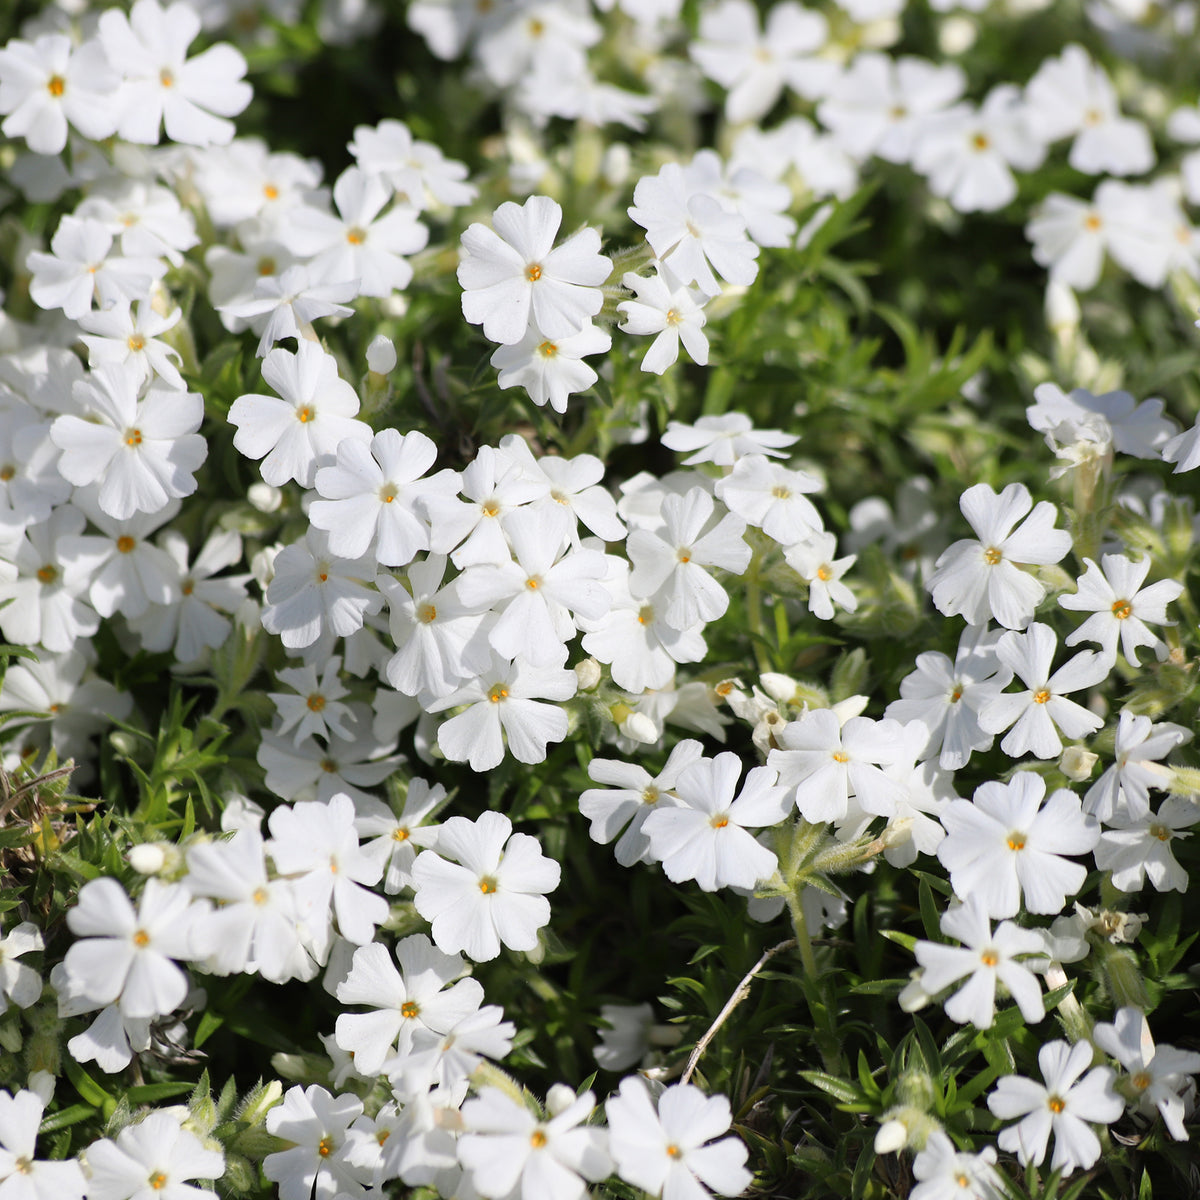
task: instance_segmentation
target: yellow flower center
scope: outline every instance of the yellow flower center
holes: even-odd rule
[[[0,482],[8,482],[15,476],[16,470],[14,465],[6,463],[0,467]]]
[[[1099,230],[1102,226],[1102,219],[1098,214],[1093,212],[1086,217],[1084,222],[1084,226],[1088,231],[1095,232]]]
[[[418,618],[422,623],[429,624],[436,620],[437,616],[437,609],[433,604],[427,603],[420,606],[417,611]]]
[[[984,133],[978,132],[971,138],[971,147],[977,152],[982,152],[988,149],[990,145],[990,140]]]
[[[404,842],[410,838],[410,833],[408,829],[398,825],[394,830],[391,838],[399,843]]]
[[[679,1146],[675,1144],[669,1144],[666,1148],[666,1153],[669,1158],[681,1158],[682,1152]]]
[[[956,685],[949,698],[951,703],[956,703],[961,700],[963,693],[963,689],[961,685]]]
[[[1055,1114],[1060,1114],[1066,1109],[1065,1100],[1056,1095],[1052,1095],[1047,1101],[1049,1109]]]
[[[317,1152],[320,1157],[325,1158],[329,1156],[335,1148],[332,1137],[326,1136],[319,1141],[317,1148]]]
[[[1111,610],[1114,617],[1118,620],[1127,620],[1132,614],[1132,603],[1128,600],[1123,599],[1115,602],[1112,606]]]
[[[530,1135],[530,1145],[535,1149],[540,1149],[545,1146],[547,1142],[547,1138],[545,1134],[541,1129],[537,1129]]]
[[[162,68],[159,74],[160,84],[165,88],[170,88],[174,86],[175,80],[173,73],[168,68]]]
[[[145,339],[143,335],[135,332],[128,337],[127,344],[129,349],[133,352],[139,352],[143,350],[145,346]]]
[[[691,559],[690,549],[685,548],[677,550],[677,560],[681,563],[685,564],[690,563]]]
[[[181,586],[181,593],[185,596],[189,596],[194,593],[195,585],[195,581],[189,578],[184,580]]]
[[[713,829],[721,829],[727,827],[729,824],[729,820],[727,816],[722,815],[720,816],[715,816],[710,819],[710,824]]]
[[[1148,1072],[1140,1071],[1131,1077],[1132,1086],[1139,1092],[1145,1091],[1151,1084],[1152,1078]]]
[[[384,503],[390,504],[394,501],[398,493],[395,485],[390,483],[383,486],[379,492],[379,499]]]
[[[315,415],[315,411],[311,405],[304,405],[296,410],[296,419],[302,423],[307,423],[314,419]]]
[[[1172,831],[1165,826],[1159,823],[1154,823],[1149,826],[1149,832],[1151,836],[1164,843],[1168,842],[1172,836]]]
[[[481,505],[481,509],[484,516],[491,518],[497,517],[500,512],[500,504],[494,499],[490,499]]]
[[[644,626],[648,624],[654,620],[654,611],[652,606],[648,605],[643,605],[639,610],[637,619],[639,623]]]
[[[536,591],[541,585],[541,581],[539,577],[529,577],[526,581],[525,586],[530,590]]]
[[[665,315],[665,319],[667,324],[672,326],[676,325],[680,322],[681,318],[680,314],[675,309],[668,309]]]
[[[346,233],[346,240],[353,245],[360,245],[364,243],[366,239],[366,232],[360,227],[354,226]]]
[[[409,1019],[414,1018],[418,1015],[420,1010],[419,1005],[415,1002],[410,1000],[401,1005],[400,1012],[403,1017]]]
[[[786,499],[791,497],[791,491],[786,487],[782,485],[777,485],[772,490],[772,495],[778,499]]]
[[[1033,694],[1033,700],[1036,704],[1043,705],[1047,703],[1051,697],[1051,692],[1046,689],[1041,689]]]
[[[131,553],[135,549],[136,543],[135,539],[128,535],[123,535],[118,538],[116,543],[118,551],[123,554]]]
[[[984,553],[985,564],[993,566],[1002,561],[1003,556],[1002,551],[998,548],[993,546],[986,549]]]
[[[1026,835],[1022,832],[1018,832],[1014,831],[1009,834],[1007,840],[1007,845],[1009,849],[1015,852],[1023,850],[1026,844]]]
[[[641,793],[641,798],[644,803],[650,805],[656,804],[660,797],[660,791],[655,785],[651,784],[646,786]]]
[[[315,713],[322,712],[326,705],[326,699],[322,694],[314,692],[308,696],[306,703],[309,710]]]
[[[53,564],[46,564],[39,569],[36,574],[37,579],[42,583],[47,585],[53,583],[56,579],[58,575],[58,570]]]
[[[557,354],[558,350],[556,343],[548,341],[543,341],[537,348],[539,354],[544,358],[552,358]]]
[[[269,201],[275,201],[279,196],[279,189],[274,185],[269,183],[263,186],[264,197]]]
[[[143,929],[139,929],[134,934],[132,938],[133,943],[139,948],[143,948],[150,943],[150,935]]]
[[[137,446],[142,444],[143,438],[141,431],[136,428],[131,428],[126,431],[125,438],[125,444],[130,447]]]
[[[321,760],[320,765],[323,772],[332,774],[337,772],[337,764],[335,760],[327,757]]]
[[[999,963],[999,958],[997,954],[994,950],[989,948],[982,952],[980,958],[981,963],[989,968],[993,968]]]
[[[258,260],[257,267],[257,272],[259,276],[265,277],[275,275],[277,266],[276,261],[273,257],[265,256]]]
[[[168,1179],[167,1175],[161,1171],[157,1171],[149,1176],[149,1185],[155,1190],[161,1190],[166,1186]]]
[[[259,886],[252,894],[252,900],[255,905],[260,906],[265,905],[269,898],[269,894],[266,888]]]
[[[822,582],[826,582],[832,578],[833,574],[831,567],[827,564],[823,564],[817,569],[816,578]]]
[[[60,75],[54,73],[47,82],[47,89],[50,94],[55,97],[61,97],[65,91],[65,79]]]
[[[833,760],[843,764],[849,761],[849,757],[843,750],[838,750],[832,753]]]
[[[536,282],[542,277],[542,268],[540,264],[534,263],[527,266],[525,273],[526,279],[530,282]]]
[[[508,697],[509,693],[507,688],[502,684],[499,683],[492,686],[488,693],[488,698],[491,703],[499,703]]]
[[[479,889],[483,895],[489,895],[497,891],[498,884],[494,877],[486,876],[479,880]]]

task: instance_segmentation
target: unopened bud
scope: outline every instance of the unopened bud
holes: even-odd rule
[[[951,16],[943,21],[938,32],[938,41],[941,52],[948,57],[954,57],[966,52],[975,42],[978,31],[976,22],[967,16]]]
[[[1059,767],[1063,774],[1070,780],[1077,783],[1082,782],[1089,778],[1098,759],[1098,755],[1080,746],[1068,746],[1064,751],[1060,759]]]
[[[883,1124],[877,1132],[874,1142],[874,1150],[876,1154],[884,1154],[897,1152],[905,1146],[908,1136],[907,1127],[900,1121],[896,1119],[890,1119]]]
[[[576,1098],[574,1090],[565,1084],[558,1083],[551,1086],[547,1094],[545,1107],[548,1114],[552,1118],[557,1116],[575,1102]]]
[[[579,691],[589,691],[595,688],[601,680],[602,671],[599,662],[594,658],[589,657],[576,664],[574,670],[577,676],[578,686]]]
[[[158,875],[165,868],[167,860],[164,846],[159,843],[142,843],[132,847],[128,853],[127,858],[130,866],[141,875],[148,876]]]
[[[395,369],[397,361],[397,355],[392,341],[385,334],[378,334],[369,344],[366,351],[366,357],[369,370],[373,373],[386,376]]]
[[[632,740],[643,744],[652,745],[657,743],[660,738],[659,730],[652,719],[641,713],[633,712],[620,725],[621,732]]]
[[[796,680],[784,674],[775,672],[765,672],[760,677],[761,686],[764,692],[777,702],[782,703],[791,702],[797,693],[799,686]]]
[[[1045,312],[1047,324],[1052,332],[1059,334],[1071,332],[1078,328],[1081,317],[1080,308],[1073,289],[1059,281],[1052,281],[1047,285],[1045,297]]]
[[[264,482],[257,482],[250,485],[247,491],[247,498],[250,504],[257,510],[264,513],[271,513],[277,511],[282,504],[283,496],[282,490]]]

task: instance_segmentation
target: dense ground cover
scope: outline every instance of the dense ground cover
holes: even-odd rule
[[[0,327],[0,814],[0,1198],[409,1195],[567,1200],[584,1195],[985,1198],[1184,1196],[1200,1188],[1190,1137],[1199,1062],[1195,928],[1185,897],[1197,866],[1195,508],[1200,162],[1193,5],[985,3],[505,0],[200,0],[63,3],[13,11],[0,57],[4,304]]]

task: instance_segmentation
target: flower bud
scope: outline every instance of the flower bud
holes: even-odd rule
[[[145,876],[158,875],[166,866],[166,854],[163,845],[159,843],[142,843],[132,847],[128,853],[127,858],[130,866],[138,873]]]
[[[282,490],[264,482],[257,482],[250,485],[247,491],[247,498],[250,504],[257,510],[264,513],[276,512],[281,506],[283,498]]]
[[[599,684],[602,673],[601,666],[595,658],[589,657],[576,664],[574,670],[577,676],[579,691],[589,691],[593,689]]]
[[[373,373],[386,376],[396,368],[397,356],[393,343],[386,335],[377,334],[368,345],[366,352],[366,357],[369,370]]]
[[[893,1118],[883,1123],[877,1132],[874,1142],[874,1150],[876,1154],[894,1153],[902,1149],[906,1145],[908,1134],[907,1127],[900,1121]]]
[[[551,1086],[547,1094],[545,1107],[548,1115],[552,1118],[557,1116],[575,1102],[576,1096],[574,1090],[565,1084],[557,1083]]]
[[[660,738],[659,731],[653,720],[644,714],[633,711],[620,725],[621,732],[632,740],[643,744],[652,745],[658,742]]]
[[[1064,750],[1059,763],[1059,768],[1066,777],[1073,782],[1082,782],[1089,778],[1098,759],[1098,755],[1080,746],[1069,746]]]

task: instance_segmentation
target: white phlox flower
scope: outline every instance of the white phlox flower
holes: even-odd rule
[[[534,461],[531,469],[544,477],[551,490],[534,503],[540,506],[559,505],[576,518],[568,528],[572,545],[577,544],[579,535],[576,522],[581,523],[594,534],[607,542],[618,542],[624,539],[627,531],[617,514],[616,504],[610,492],[599,483],[605,472],[604,463],[594,455],[583,454],[570,458],[549,454]],[[522,438],[519,443],[529,449]]]
[[[919,940],[913,950],[922,968],[921,985],[932,996],[970,976],[944,1004],[945,1013],[955,1022],[971,1024],[980,1029],[990,1028],[994,1020],[997,982],[1003,985],[1016,1001],[1026,1022],[1035,1024],[1045,1017],[1041,988],[1031,968],[1045,967],[1043,938],[1038,930],[1023,929],[1010,921],[1004,921],[993,931],[982,901],[972,894],[962,905],[948,909],[940,919],[941,931],[963,943],[961,948]]]
[[[1010,629],[1023,629],[1031,620],[1046,590],[1034,577],[1020,570],[1018,564],[1048,565],[1059,562],[1072,547],[1070,533],[1053,528],[1057,510],[1046,500],[1035,505],[1026,486],[1015,482],[998,494],[987,484],[976,484],[961,494],[960,505],[977,538],[957,540],[937,558],[936,571],[927,584],[935,605],[945,616],[960,614],[972,625],[983,625],[991,618]]]
[[[850,528],[843,540],[848,549],[857,552],[871,544],[879,544],[893,559],[897,570],[906,578],[932,576],[934,562],[944,545],[942,515],[931,500],[932,485],[926,476],[910,476],[900,483],[894,494],[894,504],[881,497],[869,497],[856,503],[848,513]]]
[[[466,181],[469,169],[462,163],[447,159],[436,145],[413,137],[407,126],[399,120],[386,119],[373,126],[357,126],[348,148],[360,167],[369,173],[382,175],[394,191],[397,199],[423,210],[432,203],[446,207],[458,207],[469,203],[476,197],[478,189]]]
[[[265,848],[281,875],[291,877],[301,903],[310,906],[317,927],[308,929],[319,951],[327,941],[325,913],[333,912],[341,935],[358,946],[371,942],[377,926],[387,919],[389,903],[370,889],[382,878],[383,864],[361,848],[354,824],[355,814],[353,801],[345,794],[336,794],[328,802],[306,801],[274,808],[268,819],[271,837]]]
[[[589,834],[599,844],[608,844],[620,835],[615,848],[616,860],[623,866],[652,861],[649,840],[644,831],[645,819],[660,806],[670,807],[680,803],[674,789],[682,770],[701,759],[703,752],[702,743],[693,739],[683,739],[675,745],[661,771],[654,775],[640,765],[602,758],[593,758],[588,765],[588,777],[606,787],[585,790],[579,797],[579,812],[590,821]]]
[[[723,1095],[708,1097],[692,1084],[675,1084],[665,1089],[654,1103],[642,1078],[635,1075],[622,1080],[618,1094],[609,1098],[605,1106],[610,1139],[608,1146],[620,1178],[652,1195],[700,1200],[709,1188],[718,1195],[736,1196],[749,1186],[753,1175],[744,1166],[749,1151],[738,1136],[719,1137],[730,1128],[732,1116],[728,1100]]]
[[[186,849],[188,872],[183,881],[191,893],[220,903],[201,919],[209,952],[203,967],[218,976],[253,971],[272,982],[281,983],[294,978],[310,979],[318,968],[302,944],[301,927],[305,914],[289,880],[268,878],[262,835],[255,829],[240,829],[231,840],[196,843]]]
[[[197,944],[197,915],[208,908],[203,902],[194,904],[188,890],[179,884],[164,884],[153,877],[147,880],[136,909],[119,882],[106,877],[89,881],[80,889],[77,905],[68,912],[67,923],[79,939],[69,948],[63,965],[73,987],[98,1005],[119,1002],[121,1014],[134,1018],[151,1018],[171,1012],[183,1002],[188,989],[187,977],[173,960],[205,957],[208,948]]]
[[[281,348],[272,349],[262,363],[262,377],[279,395],[248,394],[238,397],[230,408],[227,420],[237,428],[233,445],[248,458],[262,459],[262,479],[277,487],[293,479],[305,487],[313,487],[318,467],[334,463],[339,443],[346,437],[369,443],[373,435],[369,425],[354,419],[359,409],[359,399],[353,387],[339,377],[336,360],[313,341],[301,340],[295,354]]]
[[[451,817],[440,828],[436,851],[427,850],[418,856],[413,868],[416,910],[431,923],[434,941],[444,953],[464,953],[477,963],[498,957],[502,945],[514,950],[527,951],[536,948],[539,929],[550,920],[550,904],[544,895],[559,886],[561,869],[558,863],[542,854],[539,844],[528,834],[512,832],[512,822],[502,814],[488,810],[473,822],[464,817]]]
[[[759,247],[746,235],[746,218],[725,208],[720,201],[690,178],[678,163],[668,163],[655,175],[641,178],[634,189],[634,205],[627,210],[631,219],[646,229],[646,238],[655,255],[682,285],[695,284],[706,296],[717,296],[723,291],[714,271],[729,284],[746,287],[757,277]]]
[[[385,946],[375,942],[356,948],[349,974],[338,984],[336,994],[340,1003],[370,1008],[366,1013],[343,1013],[337,1017],[335,1038],[339,1047],[353,1054],[356,1070],[368,1077],[379,1073],[387,1058],[404,1058],[411,1052],[417,1028],[441,1035],[480,1009],[485,992],[477,980],[461,978],[467,966],[459,954],[447,954],[433,946],[426,934],[417,934],[402,939],[394,949],[399,972]]]
[[[254,282],[252,295],[235,297],[217,308],[223,320],[240,328],[247,325],[261,336],[256,351],[260,358],[268,354],[275,344],[286,338],[302,339],[314,321],[329,316],[348,317],[355,311],[343,302],[355,299],[359,292],[357,277],[346,280],[329,281],[314,276],[313,269],[305,265],[293,264],[280,273],[261,276]]]
[[[711,621],[721,616],[729,606],[729,594],[704,568],[713,566],[739,575],[749,564],[752,551],[744,539],[745,521],[729,512],[713,523],[714,498],[698,486],[683,496],[669,495],[662,502],[663,536],[640,528],[630,532],[626,545],[632,568],[628,585],[635,596],[649,598],[661,595],[667,623],[679,630],[688,629],[699,621]]]
[[[36,1141],[45,1106],[44,1099],[32,1090],[21,1089],[14,1094],[0,1090],[0,1189],[8,1200],[83,1200],[90,1190],[78,1160],[73,1158],[63,1161],[40,1160],[36,1158]]]
[[[238,114],[251,102],[252,88],[242,80],[248,66],[241,53],[227,43],[216,44],[190,60],[186,58],[187,48],[200,30],[200,18],[192,7],[180,1],[163,10],[155,0],[137,0],[128,15],[119,9],[102,13],[99,22],[99,36],[108,60],[123,78],[113,105],[118,113],[117,133],[126,141],[154,145],[160,140],[160,127],[171,141],[190,145],[229,144],[236,129],[228,118]]]
[[[811,532],[785,548],[784,559],[808,586],[808,608],[820,620],[831,620],[835,613],[835,605],[848,612],[857,611],[857,599],[849,587],[841,581],[842,577],[856,562],[858,556],[852,555],[836,558],[836,535],[828,532]]]
[[[824,15],[787,0],[772,5],[766,15],[765,27],[760,29],[758,12],[747,0],[724,0],[701,14],[698,39],[692,42],[688,52],[704,73],[727,90],[724,115],[733,124],[758,120],[766,115],[787,86],[809,100],[824,95],[837,73],[833,61],[817,57],[830,35]]]
[[[1138,402],[1130,393],[1122,391],[1094,394],[1083,388],[1075,388],[1066,394],[1058,385],[1047,382],[1038,385],[1034,390],[1035,403],[1026,408],[1026,415],[1032,428],[1050,437],[1064,425],[1099,424],[1104,440],[1118,452],[1151,461],[1158,459],[1178,426],[1163,414],[1164,402],[1156,397]]]
[[[776,733],[777,748],[770,751],[766,762],[779,772],[779,782],[789,790],[803,819],[813,823],[843,820],[847,815],[851,795],[862,812],[891,818],[905,790],[882,769],[900,763],[908,753],[905,726],[894,720],[877,721],[856,715],[843,723],[832,709],[812,709]]]
[[[352,716],[350,708],[339,701],[349,692],[340,684],[341,658],[335,655],[324,664],[319,680],[316,667],[312,665],[281,670],[276,675],[277,680],[293,690],[292,694],[272,692],[267,695],[274,702],[281,721],[274,731],[278,736],[292,731],[294,741],[298,744],[310,734],[328,738],[330,730],[343,738],[353,736],[346,723]]]
[[[639,335],[656,335],[641,364],[641,370],[661,375],[678,357],[681,342],[696,363],[706,366],[708,359],[708,341],[702,330],[706,322],[704,308],[707,298],[699,291],[679,284],[671,277],[669,269],[655,261],[655,274],[645,277],[632,272],[623,275],[622,285],[634,293],[636,299],[618,303],[617,310],[625,319],[619,327],[623,332]]]
[[[285,547],[275,558],[274,574],[266,593],[267,606],[261,613],[262,626],[270,633],[277,634],[288,649],[300,649],[313,644],[325,631],[340,637],[347,637],[362,627],[365,617],[379,612],[383,602],[382,594],[366,585],[374,580],[375,564],[367,559],[342,559],[328,550],[327,534],[310,528],[304,540]]]
[[[715,494],[734,514],[741,517],[750,525],[760,528],[782,546],[789,547],[825,530],[818,511],[805,494],[823,490],[823,483],[817,478],[804,470],[791,470],[758,454],[746,454],[738,459],[731,473],[716,481]]]
[[[41,931],[33,923],[25,921],[16,925],[0,938],[0,1015],[7,1010],[10,1003],[21,1009],[29,1008],[40,997],[43,985],[40,973],[30,965],[16,961],[24,954],[45,949]]]
[[[1064,856],[1086,854],[1096,847],[1101,833],[1096,821],[1083,815],[1079,798],[1066,789],[1058,789],[1045,800],[1045,781],[1033,771],[1017,771],[1007,784],[989,780],[977,789],[972,800],[951,800],[940,817],[948,835],[938,847],[937,856],[948,871],[955,894],[962,898],[976,896],[989,917],[996,919],[1016,916],[1022,905],[1029,913],[1060,914],[1068,896],[1080,890],[1086,878],[1088,869]]]
[[[1105,824],[1118,812],[1138,820],[1149,813],[1149,792],[1151,788],[1166,789],[1170,783],[1170,768],[1159,761],[1174,749],[1192,738],[1191,730],[1168,722],[1154,724],[1149,717],[1122,709],[1115,733],[1114,762],[1089,789],[1084,798],[1084,811]]]
[[[153,514],[163,510],[170,500],[194,494],[197,484],[194,475],[207,457],[207,442],[198,432],[205,412],[200,394],[152,386],[143,396],[139,390],[144,374],[138,365],[128,362],[95,367],[88,380],[77,385],[73,395],[80,414],[64,413],[51,426],[50,438],[63,452],[58,465],[63,476],[78,487],[98,483],[97,503],[110,516],[122,521],[137,512]]]
[[[783,820],[792,806],[790,790],[778,785],[775,769],[769,766],[752,768],[735,800],[734,796],[741,773],[741,762],[736,754],[724,752],[711,759],[699,759],[685,766],[674,783],[678,804],[654,808],[646,817],[641,829],[650,842],[649,858],[662,862],[667,877],[676,883],[694,879],[702,890],[711,891],[730,886],[751,888],[774,873],[778,865],[776,856],[758,842],[748,829],[772,826]]]
[[[562,552],[568,541],[569,516],[557,505],[550,507],[530,507],[513,512],[504,526],[512,547],[513,561],[501,564],[480,564],[468,567],[458,579],[458,597],[465,605],[478,611],[491,610],[500,614],[487,632],[488,642],[499,655],[510,660],[520,657],[535,668],[562,666],[566,656],[566,644],[576,633],[576,617],[595,622],[604,617],[612,601],[602,582],[608,570],[604,555],[595,550],[575,549]]]
[[[600,310],[604,297],[598,286],[606,281],[611,270],[611,261],[600,253],[600,235],[594,228],[584,228],[555,249],[553,243],[563,216],[561,206],[546,196],[532,196],[522,205],[506,201],[493,213],[494,230],[475,222],[461,236],[466,255],[458,267],[458,280],[464,290],[462,304],[467,322],[482,325],[486,338],[509,346],[524,338],[531,321],[548,339],[567,338],[581,330]]]
[[[327,283],[357,282],[356,295],[382,298],[408,286],[414,273],[406,257],[421,251],[428,242],[428,228],[417,219],[415,207],[399,202],[383,213],[394,193],[381,176],[370,174],[357,167],[349,167],[334,182],[333,199],[338,216],[306,203],[291,208],[281,219],[279,236],[290,251],[307,261],[313,282]]]
[[[290,1148],[265,1156],[262,1165],[265,1176],[278,1185],[280,1200],[333,1200],[337,1194],[363,1195],[371,1175],[350,1161],[348,1131],[352,1122],[363,1114],[363,1103],[353,1094],[332,1095],[324,1088],[314,1084],[302,1090],[299,1086],[288,1089],[281,1103],[270,1109],[266,1117],[266,1131],[290,1143]]]
[[[914,1177],[918,1182],[910,1194],[910,1200],[998,1200],[1003,1195],[999,1176],[995,1169],[996,1153],[994,1147],[987,1146],[978,1154],[962,1153],[942,1130],[938,1129],[930,1133],[924,1148],[915,1156],[912,1166]]]
[[[1188,1137],[1184,1122],[1187,1111],[1182,1094],[1190,1082],[1188,1076],[1200,1073],[1200,1053],[1179,1050],[1168,1044],[1155,1045],[1145,1015],[1137,1008],[1126,1006],[1118,1010],[1113,1023],[1099,1023],[1094,1028],[1093,1039],[1098,1047],[1114,1057],[1128,1074],[1120,1080],[1131,1088],[1136,1098],[1129,1101],[1132,1110],[1148,1117],[1156,1111],[1161,1114],[1170,1136],[1179,1142]]]
[[[1162,447],[1162,460],[1175,464],[1173,473],[1179,473],[1193,470],[1200,465],[1200,417],[1198,417],[1192,428],[1173,437]]]
[[[458,1096],[465,1094],[467,1080],[485,1058],[502,1060],[511,1049],[515,1026],[503,1018],[503,1010],[497,1005],[489,1005],[462,1019],[442,1036],[421,1029],[414,1032],[414,1052],[407,1057],[390,1060],[383,1067],[395,1094],[409,1096],[426,1094],[433,1089],[459,1090]]]
[[[1188,838],[1190,834],[1182,831],[1200,821],[1200,810],[1190,797],[1171,796],[1165,800],[1157,813],[1149,813],[1137,818],[1118,812],[1109,817],[1095,852],[1098,870],[1111,871],[1112,886],[1123,892],[1139,892],[1148,876],[1156,891],[1188,891],[1189,874],[1174,857],[1171,844],[1176,838]]]
[[[715,416],[703,416],[691,425],[671,420],[661,438],[662,445],[678,453],[690,455],[682,461],[686,467],[708,462],[724,467],[734,467],[739,459],[748,455],[761,455],[778,458],[786,457],[784,451],[799,440],[798,436],[775,430],[763,430],[754,428],[750,417],[743,413],[736,412]]]
[[[376,433],[369,443],[347,439],[338,442],[335,464],[318,468],[314,482],[320,499],[314,500],[307,511],[312,525],[327,532],[332,553],[351,560],[364,557],[373,546],[375,559],[383,566],[406,566],[418,552],[429,550],[429,526],[418,506],[432,492],[452,496],[461,480],[456,472],[445,470],[426,477],[438,456],[435,442],[417,430],[404,435],[392,428]]]
[[[1001,1120],[1023,1119],[1001,1131],[997,1140],[1000,1149],[1015,1153],[1022,1165],[1043,1163],[1051,1134],[1056,1140],[1050,1168],[1069,1176],[1076,1167],[1089,1168],[1100,1156],[1101,1144],[1089,1123],[1107,1125],[1119,1118],[1125,1106],[1113,1089],[1113,1071],[1104,1065],[1090,1069],[1094,1049],[1087,1040],[1071,1044],[1058,1040],[1043,1044],[1037,1057],[1045,1084],[1015,1075],[1003,1075],[988,1098],[988,1108]]]
[[[1045,60],[1027,84],[1025,92],[1028,122],[1034,134],[1048,143],[1074,135],[1068,161],[1072,168],[1089,174],[1140,175],[1152,169],[1156,158],[1148,129],[1141,121],[1121,116],[1116,91],[1106,73],[1080,45],[1068,45],[1058,58]]]
[[[208,1148],[195,1133],[183,1128],[181,1117],[177,1111],[154,1110],[136,1124],[126,1126],[114,1140],[104,1138],[92,1143],[87,1150],[88,1177],[87,1192],[89,1200],[124,1200],[152,1195],[158,1200],[210,1200],[216,1193],[187,1181],[220,1179],[224,1173],[225,1163],[222,1150]]]
[[[1118,640],[1125,658],[1137,666],[1137,648],[1146,645],[1165,657],[1165,643],[1148,628],[1148,624],[1158,625],[1171,624],[1166,618],[1166,605],[1180,596],[1185,588],[1176,580],[1160,580],[1146,587],[1142,586],[1153,564],[1148,554],[1136,563],[1119,554],[1105,554],[1102,558],[1103,570],[1091,559],[1085,557],[1086,572],[1078,581],[1077,592],[1058,597],[1060,606],[1069,610],[1094,613],[1067,637],[1064,644],[1073,646],[1084,640],[1097,643],[1106,659],[1115,660]]]
[[[265,143],[257,138],[239,137],[226,147],[214,147],[196,155],[197,163],[194,179],[213,224],[222,229],[232,228],[260,217],[264,231],[277,229],[281,215],[308,197],[321,184],[322,170],[318,162],[287,152],[271,152]],[[242,237],[243,247],[250,248]]]
[[[589,1090],[576,1097],[572,1089],[560,1084],[549,1089],[546,1118],[540,1120],[528,1107],[496,1088],[485,1087],[462,1107],[464,1131],[457,1148],[459,1160],[470,1174],[473,1187],[484,1198],[518,1197],[522,1200],[582,1200],[587,1194],[587,1182],[599,1182],[611,1173],[613,1164],[607,1150],[607,1131],[600,1127],[583,1125],[595,1106],[595,1096]]]
[[[917,655],[915,670],[900,682],[900,699],[889,703],[885,716],[904,722],[919,720],[929,729],[929,738],[924,754],[938,753],[940,766],[948,770],[957,770],[966,765],[975,750],[985,751],[991,748],[995,736],[979,727],[978,713],[1012,681],[1012,670],[1001,664],[995,654],[995,644],[1002,631],[970,626],[961,635],[954,662],[941,652],[929,651]]]
[[[540,406],[548,405],[557,412],[565,413],[569,395],[585,391],[599,379],[596,371],[582,359],[607,352],[611,347],[611,336],[588,321],[576,333],[551,339],[532,323],[522,338],[514,344],[498,346],[489,361],[498,371],[498,385],[502,390],[522,385],[534,403]]]
[[[357,802],[355,824],[359,837],[372,839],[363,843],[363,850],[377,856],[385,863],[384,892],[393,896],[412,883],[411,871],[418,851],[436,844],[439,825],[426,823],[446,800],[446,790],[442,784],[430,785],[426,780],[414,776],[408,784],[402,809],[398,815],[386,805],[372,799]]]
[[[506,747],[517,761],[528,763],[544,762],[549,742],[561,742],[567,735],[569,722],[566,711],[556,703],[544,702],[569,700],[577,690],[578,680],[574,671],[558,666],[534,667],[519,658],[509,661],[492,652],[490,665],[454,691],[428,705],[428,711],[436,713],[465,704],[467,708],[438,727],[437,745],[450,761],[468,762],[473,770],[483,772],[500,765]]]
[[[178,308],[165,315],[156,312],[148,300],[139,301],[135,309],[126,299],[107,309],[85,313],[79,319],[80,326],[87,334],[79,339],[88,349],[90,367],[128,362],[135,364],[140,375],[139,385],[153,378],[159,379],[168,387],[185,392],[186,385],[176,365],[180,360],[180,353],[156,336],[176,326],[183,313]]]
[[[69,125],[89,139],[102,140],[117,131],[113,102],[119,82],[98,41],[92,38],[78,45],[64,33],[45,33],[30,41],[12,37],[0,49],[0,113],[6,117],[0,129],[6,138],[24,137],[30,150],[39,155],[59,155],[66,146]]]
[[[1065,696],[1070,693],[1097,686],[1108,678],[1113,666],[1112,658],[1085,650],[1051,673],[1058,640],[1051,627],[1035,621],[1023,633],[1007,632],[996,641],[996,656],[1027,688],[1023,691],[998,693],[979,712],[980,728],[994,735],[1012,727],[1001,743],[1002,750],[1014,759],[1029,751],[1042,760],[1056,757],[1063,749],[1060,735],[1077,740],[1102,728],[1103,719]]]

